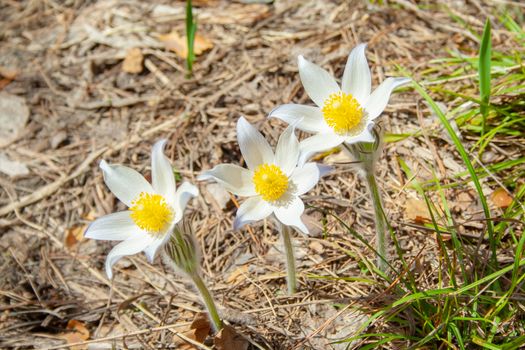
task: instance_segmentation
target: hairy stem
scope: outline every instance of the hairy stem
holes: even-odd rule
[[[287,276],[287,280],[288,294],[292,295],[296,292],[297,286],[296,273],[295,260],[292,242],[291,239],[291,229],[289,226],[282,224],[281,227],[281,232],[283,240],[286,258]]]
[[[381,271],[386,272],[388,264],[387,263],[388,259],[387,246],[387,237],[386,233],[387,229],[386,220],[382,204],[381,197],[374,173],[373,166],[371,169],[365,166],[365,176],[370,193],[373,204],[375,217],[376,238],[377,262],[377,266]]]
[[[203,300],[211,321],[212,321],[215,330],[218,331],[222,329],[222,322],[217,311],[215,304],[211,295],[204,282],[197,272],[189,275],[191,278],[194,284],[200,293]]]

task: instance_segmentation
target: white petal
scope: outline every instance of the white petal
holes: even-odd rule
[[[158,250],[166,243],[170,236],[170,234],[165,234],[163,237],[157,238],[147,246],[144,250],[145,256],[146,254],[147,260],[151,263],[153,263],[157,254]]]
[[[303,233],[308,234],[309,231],[302,221],[301,216],[304,211],[304,204],[300,198],[295,196],[287,206],[283,207],[274,207],[274,213],[278,220],[282,223],[286,225],[291,226]]]
[[[103,160],[100,163],[100,168],[103,170],[104,180],[106,184],[113,194],[121,201],[129,207],[132,206],[132,201],[138,198],[141,192],[152,193],[154,192],[150,183],[138,172],[130,168],[119,165],[110,165]]]
[[[176,185],[173,170],[169,160],[165,155],[163,150],[167,140],[160,140],[154,144],[151,157],[152,177],[152,185],[155,191],[166,199],[168,203],[172,202],[175,195]]]
[[[325,122],[320,108],[316,106],[311,106],[296,104],[285,104],[274,109],[269,115],[269,117],[276,117],[290,124],[296,123],[297,128],[304,131],[314,133],[326,132],[330,130],[330,128]]]
[[[216,166],[212,169],[203,173],[197,177],[198,181],[213,179],[219,183],[228,191],[236,195],[243,196],[252,196],[256,194],[253,182],[253,172],[249,170],[233,164],[221,164]]]
[[[265,163],[273,163],[274,157],[273,151],[268,143],[261,133],[254,127],[243,117],[238,119],[237,128],[237,136],[240,149],[248,168],[254,170],[259,165]]]
[[[345,137],[333,133],[327,134],[318,134],[308,138],[300,142],[300,149],[301,153],[300,158],[298,163],[301,167],[313,154],[331,149],[341,144],[345,139]]]
[[[175,217],[172,223],[178,223],[182,218],[185,208],[187,204],[190,199],[199,195],[199,191],[198,188],[188,182],[184,182],[177,190],[175,195],[174,204],[173,204],[175,212]]]
[[[83,235],[87,238],[99,240],[115,240],[119,241],[128,239],[141,232],[141,229],[132,221],[129,210],[110,214],[99,218],[91,223]]]
[[[311,99],[315,103],[321,108],[324,104],[325,99],[331,94],[339,92],[340,89],[337,83],[330,73],[324,69],[306,60],[303,56],[298,56],[298,65],[300,77],[304,88]]]
[[[321,164],[316,163],[317,167],[319,171],[320,178],[330,174],[334,169],[332,166]]]
[[[342,80],[342,90],[343,92],[352,94],[360,104],[364,104],[370,95],[371,89],[371,75],[365,53],[366,44],[358,44],[351,52],[348,58],[345,68]]]
[[[373,142],[375,141],[375,137],[372,131],[374,124],[375,123],[371,122],[366,125],[362,132],[357,135],[345,138],[345,143],[350,144],[361,142]]]
[[[261,197],[255,196],[257,197],[251,197],[244,201],[241,205],[237,211],[236,217],[234,221],[234,225],[233,229],[236,230],[240,228],[246,224],[251,222],[261,220],[265,218],[271,214],[273,209],[270,204],[260,198]]]
[[[303,167],[295,169],[291,177],[292,182],[296,185],[296,190],[295,195],[301,195],[307,192],[311,189],[318,183],[320,176],[320,170],[316,163],[306,163]]]
[[[391,77],[384,80],[379,86],[370,96],[366,103],[365,102],[364,107],[368,115],[368,120],[373,120],[379,116],[383,111],[388,103],[391,94],[394,89],[399,86],[409,82],[411,80],[408,78],[393,78]]]
[[[295,128],[294,125],[289,125],[280,136],[276,149],[275,158],[275,164],[280,167],[283,172],[288,176],[289,176],[296,167],[300,152],[299,149],[299,141],[298,141],[294,131]]]
[[[123,257],[131,255],[138,253],[143,250],[153,241],[153,237],[148,234],[144,234],[136,238],[126,240],[120,243],[113,248],[109,253],[106,259],[105,265],[106,273],[109,279],[113,278],[112,277],[112,266],[119,260]]]

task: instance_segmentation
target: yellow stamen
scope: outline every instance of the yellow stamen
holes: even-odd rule
[[[355,128],[361,124],[363,117],[363,109],[359,103],[351,94],[347,94],[343,92],[339,92],[337,93],[332,93],[325,101],[322,110],[323,115],[326,122],[337,134],[346,135],[353,132]]]
[[[253,180],[255,187],[255,191],[266,201],[275,201],[281,198],[283,194],[287,191],[289,185],[288,178],[278,166],[271,164],[263,164],[258,166],[254,173]]]
[[[130,216],[137,226],[146,231],[152,234],[161,233],[166,229],[173,217],[173,212],[169,205],[165,201],[164,197],[158,194],[152,194],[144,192],[141,192],[138,198],[133,201],[130,209],[131,213]]]

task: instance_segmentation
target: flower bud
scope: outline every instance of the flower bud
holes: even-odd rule
[[[173,230],[165,246],[165,258],[174,266],[176,270],[179,270],[189,275],[199,274],[199,257],[198,250],[194,241],[191,224],[186,221],[180,225],[176,225]]]

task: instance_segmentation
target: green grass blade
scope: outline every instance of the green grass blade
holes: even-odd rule
[[[186,25],[187,51],[187,55],[186,59],[188,72],[190,76],[192,72],[193,63],[195,59],[194,48],[194,44],[195,36],[197,28],[197,25],[193,17],[193,9],[191,0],[186,0]]]
[[[521,348],[525,343],[525,335],[522,335],[517,338],[512,340],[508,343],[502,345],[501,348],[504,350],[513,350]]]
[[[459,329],[455,323],[450,323],[449,325],[449,329],[451,330],[455,337],[457,342],[458,342],[459,347],[461,350],[465,350],[465,347],[462,335]]]
[[[472,338],[472,340],[474,344],[476,344],[486,349],[495,350],[501,350],[501,347],[500,347],[485,340],[476,336]]]
[[[502,276],[516,268],[522,267],[525,263],[525,259],[523,259],[518,262],[517,267],[514,263],[507,266],[501,269],[474,282],[455,291],[455,295],[459,295],[463,294],[471,289],[475,288],[483,284],[488,283],[493,283]]]
[[[487,19],[485,24],[479,54],[479,65],[478,69],[479,77],[479,81],[480,99],[482,103],[480,107],[482,118],[482,135],[485,134],[487,117],[489,109],[488,107],[490,98],[491,78],[491,27],[489,19]]]
[[[487,222],[487,229],[491,252],[491,260],[489,265],[493,271],[496,271],[497,261],[496,243],[494,237],[494,227],[489,207],[481,186],[478,176],[467,152],[463,146],[461,141],[448,120],[437,104],[417,82],[413,81],[413,86],[428,103],[431,108],[438,117],[450,136],[460,155],[465,164],[473,182],[483,208],[485,218]]]

